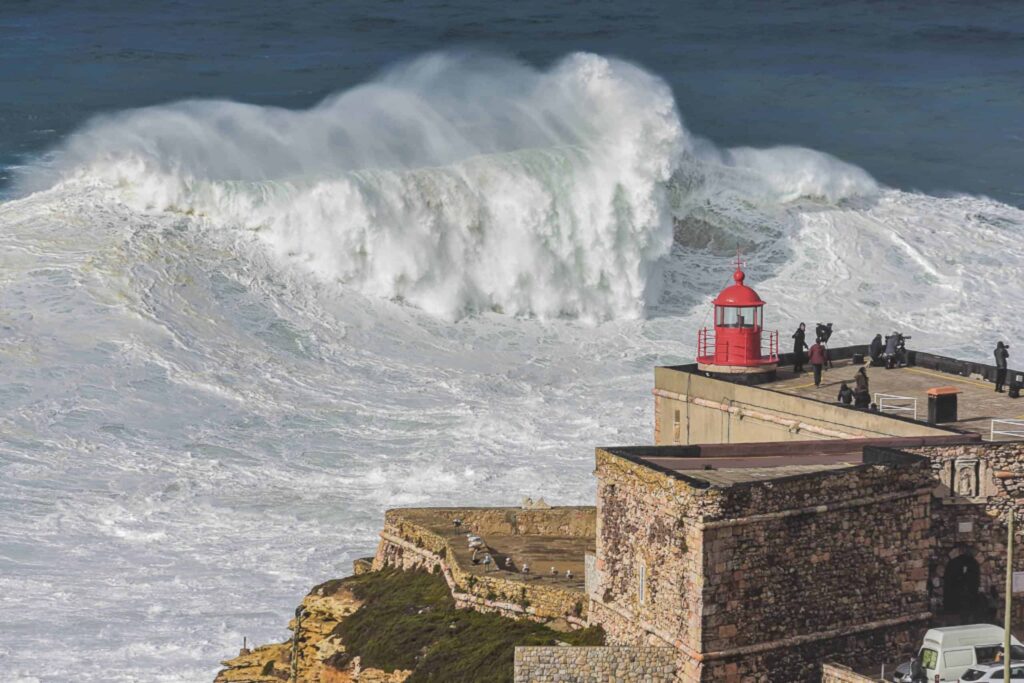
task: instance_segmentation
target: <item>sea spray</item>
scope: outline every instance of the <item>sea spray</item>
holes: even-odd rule
[[[218,228],[252,230],[282,261],[370,295],[402,300],[447,319],[485,310],[543,317],[569,316],[592,320],[638,316],[651,296],[652,268],[669,251],[673,232],[664,190],[688,141],[670,91],[661,80],[626,62],[587,54],[572,54],[544,72],[508,60],[479,54],[432,54],[392,69],[373,82],[329,98],[310,110],[297,112],[218,101],[191,101],[97,118],[57,151],[52,167],[62,178],[84,180],[115,188],[118,198],[138,210],[198,214]]]

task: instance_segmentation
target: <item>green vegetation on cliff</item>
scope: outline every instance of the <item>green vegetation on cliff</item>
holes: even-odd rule
[[[450,683],[486,681],[497,683],[513,681],[514,647],[518,645],[556,645],[559,641],[574,645],[602,645],[605,637],[598,627],[564,633],[533,622],[513,620],[496,615],[457,609],[442,576],[420,572],[405,572],[393,569],[369,573],[320,586],[325,594],[331,594],[343,585],[365,604],[336,627],[335,633],[341,637],[349,653],[361,656],[362,665],[392,671],[398,669],[414,670],[407,683],[444,681]]]

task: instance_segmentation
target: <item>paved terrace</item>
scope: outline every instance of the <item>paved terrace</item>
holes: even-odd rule
[[[928,388],[951,386],[961,391],[958,397],[958,421],[951,423],[943,423],[937,426],[975,432],[988,441],[992,419],[1024,419],[1024,399],[1010,399],[1006,393],[996,393],[991,382],[921,367],[906,367],[889,370],[882,367],[866,367],[873,400],[876,394],[886,394],[917,399],[917,420],[926,422],[928,410]],[[791,367],[779,367],[777,381],[759,386],[795,395],[835,403],[841,382],[846,380],[853,389],[855,375],[860,366],[851,365],[849,359],[835,362],[834,368],[823,373],[822,386],[815,388],[811,371],[795,376]],[[996,430],[1024,432],[1024,426],[1004,425],[997,425]],[[914,415],[911,411],[889,412],[885,413],[913,419]],[[994,440],[1010,440],[1014,437],[996,434]],[[911,401],[892,401],[894,405],[911,406]]]
[[[831,470],[841,470],[870,463],[865,458],[864,447],[869,446],[890,449],[912,448],[930,445],[973,442],[976,436],[951,434],[947,436],[917,437],[903,437],[818,441],[640,447],[606,448],[608,452],[660,471],[676,475],[714,487],[727,487],[737,484],[775,480]]]
[[[427,529],[448,541],[458,565],[470,574],[535,585],[545,585],[583,593],[585,580],[584,554],[595,552],[595,538],[593,534],[574,536],[566,534],[533,533],[528,529],[516,528],[515,524],[480,518],[477,508],[415,508],[395,511],[405,520]],[[472,563],[473,552],[466,539],[467,532],[472,532],[482,538],[495,562],[491,567]],[[522,510],[514,508],[494,508],[494,512],[524,514]],[[533,510],[524,512],[539,517],[545,514],[545,510]],[[460,527],[453,526],[453,517],[464,521]],[[563,508],[553,508],[550,513],[556,514]],[[523,566],[529,567],[529,573],[522,573]],[[571,578],[566,577],[567,570],[571,572]],[[484,553],[480,551],[477,558],[482,558]],[[556,574],[550,574],[553,566]]]

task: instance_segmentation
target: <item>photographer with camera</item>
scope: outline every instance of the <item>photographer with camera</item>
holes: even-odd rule
[[[832,369],[833,365],[827,345],[833,331],[833,323],[824,324],[820,322],[816,324],[816,337],[817,343],[821,344],[825,350],[825,367]]]
[[[912,338],[895,331],[890,336],[886,337],[883,358],[885,366],[888,369],[905,366],[907,362],[906,341]]]
[[[1006,382],[1007,370],[1007,362],[1009,345],[999,340],[994,352],[996,368],[995,391],[1001,393]]]

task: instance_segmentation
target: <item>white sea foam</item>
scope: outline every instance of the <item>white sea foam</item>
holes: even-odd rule
[[[74,136],[48,169],[54,187],[0,206],[0,368],[0,458],[4,523],[0,529],[0,658],[6,678],[47,681],[209,681],[219,661],[242,643],[285,638],[284,623],[305,590],[319,581],[348,573],[351,559],[372,551],[384,507],[400,504],[515,504],[524,494],[570,504],[593,500],[593,445],[650,442],[650,367],[690,360],[709,300],[728,279],[736,243],[743,246],[751,282],[769,302],[768,324],[788,329],[800,321],[835,321],[837,342],[864,342],[873,332],[899,327],[928,348],[983,360],[995,334],[1015,341],[1024,331],[1016,310],[1024,280],[1023,211],[980,197],[937,198],[878,187],[863,171],[811,150],[721,150],[686,133],[665,84],[633,66],[591,55],[573,55],[544,73],[498,59],[470,65],[460,56],[435,54],[303,113],[224,103],[185,103],[106,117]]]

